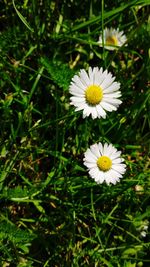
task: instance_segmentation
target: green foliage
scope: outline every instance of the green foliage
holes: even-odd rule
[[[31,246],[31,242],[36,238],[36,236],[32,231],[32,230],[29,231],[25,229],[21,229],[3,216],[1,216],[0,223],[0,236],[1,244],[0,249],[1,257],[0,262],[2,267],[4,262],[8,264],[12,262],[13,263],[18,265],[15,266],[22,266],[20,265],[19,264],[19,254],[25,255],[29,253],[29,247]]]
[[[21,244],[25,244],[29,243],[35,238],[35,234],[33,234],[26,230],[22,230],[17,227],[11,223],[5,222],[4,221],[0,223],[0,237],[1,241],[6,240],[15,244],[16,245]]]
[[[149,142],[150,138],[149,97],[149,0],[115,1],[83,1],[79,0],[71,1],[31,1],[25,0],[21,2],[17,1],[1,1],[0,64],[1,77],[0,82],[0,125],[0,226],[0,266],[21,267],[61,267],[79,267],[83,266],[98,267],[148,267],[150,263],[149,255],[150,251],[149,232],[150,222],[150,195]],[[69,89],[71,78],[83,68],[87,70],[89,66],[96,66],[106,68],[116,76],[116,81],[121,83],[122,103],[117,111],[109,113],[106,119],[93,120],[89,117],[83,120],[81,111],[75,112],[74,107],[69,104],[70,100]],[[114,186],[98,185],[89,177],[86,169],[83,164],[83,154],[90,145],[100,141],[112,142],[123,154],[128,170],[120,182]],[[100,47],[97,42],[100,34],[105,27],[114,27],[124,31],[127,37],[127,46],[120,47],[117,51],[108,51]]]
[[[49,59],[43,58],[41,58],[41,63],[47,70],[50,75],[51,78],[59,87],[65,89],[63,90],[68,90],[68,89],[71,79],[75,73],[73,70],[71,70],[67,64],[64,64],[60,61],[55,61],[51,62],[47,60]]]

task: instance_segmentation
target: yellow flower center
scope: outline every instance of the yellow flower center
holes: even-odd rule
[[[112,164],[112,162],[110,158],[106,156],[102,156],[100,157],[99,157],[97,161],[97,165],[101,171],[105,171],[104,172],[109,170],[111,168]]]
[[[118,45],[118,41],[116,37],[114,36],[108,36],[106,40],[106,45],[116,45],[117,46]]]
[[[91,85],[86,89],[85,93],[86,101],[91,105],[95,105],[99,104],[102,99],[103,95],[103,92],[100,86],[96,85]]]

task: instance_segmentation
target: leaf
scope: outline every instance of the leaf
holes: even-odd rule
[[[32,32],[34,32],[34,31],[27,22],[26,20],[18,10],[16,7],[15,2],[14,4],[14,0],[12,0],[13,5],[16,12],[19,17],[26,27]]]
[[[44,67],[46,68],[52,79],[59,87],[65,89],[63,90],[67,90],[69,86],[71,79],[75,73],[73,70],[71,70],[67,64],[63,64],[62,62],[58,61],[53,61],[55,62],[49,61],[45,58],[41,58],[41,62]]]
[[[136,267],[136,263],[131,263],[131,261],[126,261],[124,265],[124,267]]]
[[[130,256],[135,256],[137,253],[139,249],[140,248],[130,247],[132,248],[128,248],[123,251],[122,256],[124,258],[128,258]]]
[[[0,239],[1,241],[5,239],[6,239],[14,243],[19,244],[17,243],[21,243],[23,244],[28,243],[36,237],[36,235],[26,230],[23,230],[17,227],[11,223],[9,223],[5,221],[1,222],[0,223]]]
[[[122,12],[126,9],[127,9],[135,5],[148,4],[148,1],[150,0],[141,1],[143,0],[139,1],[135,0],[133,1],[132,1],[128,3],[127,4],[121,5],[115,9],[112,9],[114,10],[104,12],[103,18],[106,19],[110,18],[110,17]],[[94,17],[93,17],[89,19],[89,20],[79,24],[75,26],[71,29],[71,32],[76,31],[88,26],[92,25],[101,21],[102,17],[102,15]]]
[[[35,193],[37,190],[38,189],[34,187],[28,188],[30,187],[15,186],[17,187],[11,188],[6,187],[3,189],[3,193],[2,196],[10,200],[20,199],[21,200],[29,199],[29,197],[31,197],[33,193]]]

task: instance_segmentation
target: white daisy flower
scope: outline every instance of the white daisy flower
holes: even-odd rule
[[[118,48],[119,47],[123,46],[127,40],[126,36],[125,36],[123,31],[120,31],[119,33],[119,29],[115,29],[111,28],[110,29],[106,28],[105,30],[104,28],[104,47],[109,50],[114,50]],[[99,36],[99,40],[98,42],[102,48],[102,35]]]
[[[102,117],[106,119],[106,111],[116,111],[118,107],[122,102],[122,101],[118,99],[121,95],[121,93],[119,90],[120,86],[120,82],[114,82],[115,78],[107,70],[103,71],[103,68],[94,67],[93,69],[89,67],[88,73],[83,69],[80,70],[79,74],[73,77],[69,89],[70,94],[73,96],[70,98],[71,102],[70,104],[76,107],[75,111],[83,110],[83,119],[91,114],[93,119]]]
[[[104,182],[106,182],[106,184],[111,184],[109,183],[115,184],[117,183],[125,172],[126,170],[126,165],[122,163],[125,160],[120,157],[121,153],[121,151],[117,151],[117,149],[111,144],[107,144],[106,142],[103,146],[101,143],[97,143],[90,146],[85,153],[83,161],[84,161],[84,165],[88,168],[89,174],[96,182],[100,184]]]

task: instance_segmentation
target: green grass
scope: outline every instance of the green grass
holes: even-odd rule
[[[98,267],[150,267],[150,236],[148,228],[145,238],[141,236],[143,224],[149,222],[150,214],[150,183],[149,160],[150,136],[149,97],[150,93],[148,87],[149,73],[149,1],[144,0],[120,1],[39,1],[9,1],[5,0],[0,3],[1,14],[0,51],[0,126],[0,163],[0,266],[21,267],[62,267],[79,267],[83,266]],[[82,112],[75,112],[74,107],[70,105],[69,85],[72,77],[83,67],[87,70],[89,66],[96,66],[106,68],[116,76],[116,80],[121,83],[122,103],[117,111],[109,113],[105,119],[82,118]],[[89,176],[87,170],[83,164],[84,153],[89,146],[99,141],[112,143],[117,148],[121,150],[127,166],[127,171],[119,183],[114,186],[109,186],[105,184],[98,185]],[[129,46],[122,47],[116,51],[109,51],[99,47],[97,42],[100,32],[106,27],[112,27],[125,31]]]

